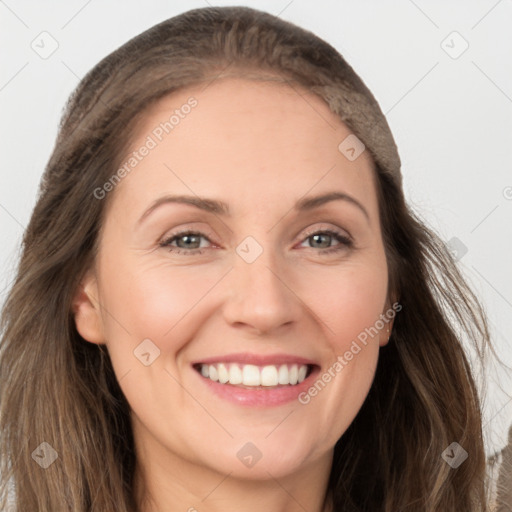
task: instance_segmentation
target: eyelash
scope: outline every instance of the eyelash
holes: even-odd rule
[[[330,248],[322,249],[318,251],[321,255],[326,255],[339,252],[345,248],[352,248],[354,244],[353,240],[349,237],[333,230],[328,229],[324,230],[313,231],[305,236],[304,241],[316,235],[325,234],[334,237],[340,244]],[[201,232],[186,230],[173,234],[159,243],[160,247],[166,247],[171,252],[178,254],[182,254],[182,252],[190,256],[192,255],[203,254],[203,250],[198,248],[192,249],[191,250],[179,248],[170,247],[171,243],[185,235],[199,236],[207,240],[211,243],[210,239]]]

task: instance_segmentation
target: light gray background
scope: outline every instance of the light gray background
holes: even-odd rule
[[[512,0],[450,1],[435,0],[363,1],[352,0],[196,1],[30,1],[0,0],[0,74],[1,142],[0,203],[1,246],[0,306],[13,278],[21,237],[35,203],[39,180],[54,145],[59,119],[66,99],[83,76],[104,56],[152,25],[186,10],[211,5],[246,5],[270,12],[316,33],[338,49],[374,93],[394,133],[402,161],[405,192],[410,204],[449,244],[452,239],[467,251],[458,262],[487,309],[496,346],[503,361],[512,367],[512,169]],[[512,380],[509,373],[492,367],[489,376],[489,392],[485,405],[487,454],[500,450],[506,443],[506,429],[512,422]],[[49,51],[52,44],[59,44],[55,52],[43,59],[37,52]]]

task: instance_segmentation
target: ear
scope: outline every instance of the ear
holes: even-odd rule
[[[72,310],[76,327],[80,335],[87,341],[97,344],[105,344],[102,319],[98,297],[98,289],[96,277],[92,269],[83,278],[75,293],[72,303]]]

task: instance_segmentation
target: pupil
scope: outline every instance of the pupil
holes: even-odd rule
[[[313,237],[315,240],[315,242],[319,240],[317,239],[325,236],[329,236],[327,235],[325,235],[317,234],[318,235],[313,235]]]
[[[184,241],[185,239],[185,246],[189,245],[191,244],[186,242],[188,239],[188,241],[193,243],[194,242],[194,238],[197,238],[196,235],[185,235],[181,237]]]

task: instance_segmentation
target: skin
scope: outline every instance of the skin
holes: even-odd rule
[[[229,78],[168,95],[148,110],[131,148],[139,149],[153,129],[193,95],[199,104],[114,188],[100,236],[100,249],[95,264],[83,279],[74,304],[76,326],[80,334],[91,343],[106,344],[120,385],[130,405],[138,460],[136,494],[144,488],[151,499],[141,504],[141,511],[307,511],[316,512],[330,510],[326,493],[334,446],[359,412],[373,381],[380,348],[389,341],[385,327],[306,406],[295,401],[275,407],[257,408],[233,404],[213,394],[190,365],[194,360],[234,352],[269,354],[280,352],[311,358],[325,370],[350,348],[352,341],[391,307],[387,296],[388,272],[380,228],[373,162],[367,151],[351,162],[337,148],[351,132],[320,98],[290,86]],[[232,212],[231,218],[206,212],[189,205],[165,203],[138,224],[138,219],[157,198],[167,194],[187,194],[224,200]],[[298,199],[336,190],[350,195],[362,204],[369,216],[348,201],[331,201],[313,210],[296,213],[292,207]],[[200,231],[208,238],[199,238],[203,254],[188,255],[199,242],[187,249],[183,237],[171,243],[180,255],[158,244],[182,228]],[[149,337],[161,353],[148,367],[133,356],[136,346]],[[261,255],[250,264],[238,255],[235,248],[249,235],[264,249]],[[263,455],[253,467],[246,467],[235,455],[250,440]],[[354,238],[353,249],[327,235],[316,242],[310,235],[329,228]],[[322,256],[326,247],[341,247],[340,251]]]

